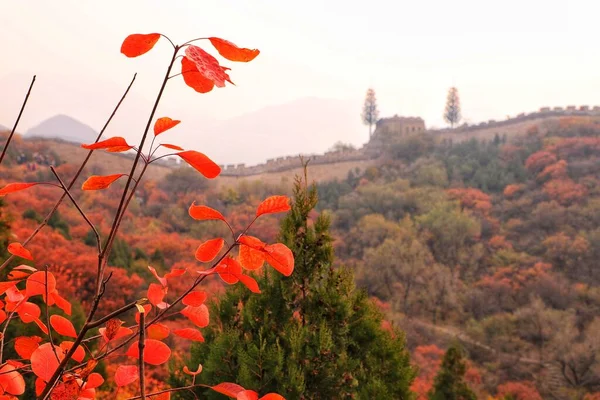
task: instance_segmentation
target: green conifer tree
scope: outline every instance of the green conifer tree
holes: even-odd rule
[[[296,178],[292,209],[282,223],[279,239],[293,251],[295,258],[295,270],[289,278],[264,267],[257,279],[263,293],[253,295],[241,285],[230,287],[222,297],[211,305],[211,324],[204,332],[206,341],[192,347],[190,367],[203,363],[203,371],[196,381],[210,386],[225,381],[234,382],[263,394],[276,391],[288,400],[301,399],[409,399],[414,398],[409,389],[415,374],[411,367],[403,333],[397,330],[391,331],[382,328],[382,314],[369,299],[364,291],[355,288],[352,273],[346,269],[333,267],[333,251],[329,228],[330,222],[327,216],[322,214],[312,220],[312,212],[317,203],[316,186],[306,187],[306,171],[304,178]],[[207,399],[224,399],[225,397],[211,391],[198,390]],[[172,374],[171,384],[182,386],[180,375]],[[192,394],[179,392],[180,398],[194,398]]]
[[[476,400],[477,398],[475,394],[468,386],[464,379],[467,367],[464,358],[464,353],[460,345],[456,344],[448,348],[444,356],[441,367],[435,378],[434,385],[428,396],[430,400]]]

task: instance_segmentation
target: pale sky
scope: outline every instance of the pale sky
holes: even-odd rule
[[[461,96],[464,120],[473,122],[533,111],[543,106],[600,105],[600,52],[598,48],[600,3],[596,1],[516,0],[428,0],[412,1],[372,0],[360,2],[355,0],[266,0],[90,1],[0,0],[0,55],[0,124],[12,125],[32,74],[39,78],[20,130],[24,131],[54,114],[68,114],[98,130],[135,72],[139,75],[132,95],[110,134],[134,138],[143,126],[172,52],[168,43],[162,39],[150,53],[132,60],[119,53],[122,40],[130,33],[163,33],[179,44],[194,37],[219,36],[242,46],[261,49],[261,54],[249,64],[222,61],[236,85],[201,96],[176,79],[170,82],[158,114],[185,121],[177,135],[188,143],[205,143],[219,162],[258,162],[269,152],[250,156],[247,147],[228,143],[228,152],[201,133],[203,126],[308,97],[342,100],[356,105],[356,120],[342,123],[352,126],[347,136],[337,131],[319,133],[330,146],[339,139],[360,145],[367,139],[359,115],[365,91],[370,85],[376,89],[382,117],[397,114],[423,117],[428,126],[443,126],[442,115],[447,88],[456,84]],[[198,43],[216,55],[209,43]],[[273,141],[286,139],[284,131]],[[327,150],[326,144],[319,144],[321,152]]]

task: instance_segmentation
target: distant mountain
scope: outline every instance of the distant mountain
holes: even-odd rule
[[[89,143],[94,142],[98,134],[93,128],[71,117],[64,115],[57,115],[42,122],[38,125],[30,129],[25,133],[25,137],[29,138],[33,137],[48,138],[56,138],[77,143]]]
[[[8,128],[0,124],[0,132],[4,131],[9,130]]]
[[[286,103],[267,107],[236,117],[216,122],[201,129],[201,134],[182,131],[178,143],[191,148],[198,148],[199,137],[202,144],[202,151],[207,151],[218,163],[241,163],[254,164],[263,162],[267,159],[284,156],[302,154],[322,154],[333,146],[338,140],[359,147],[368,140],[367,130],[360,124],[360,108],[351,101],[333,99],[309,97]],[[215,140],[201,140],[208,137]]]

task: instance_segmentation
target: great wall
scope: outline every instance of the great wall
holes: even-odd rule
[[[525,134],[533,126],[537,126],[540,133],[545,133],[553,124],[557,124],[560,118],[567,117],[596,120],[600,123],[600,106],[569,106],[564,108],[560,107],[544,107],[535,112],[519,114],[501,121],[491,120],[472,125],[464,124],[452,129],[426,129],[424,120],[417,117],[405,117],[395,116],[379,120],[369,141],[360,148],[340,151],[329,151],[323,154],[303,154],[304,159],[309,161],[318,180],[327,180],[343,177],[349,170],[357,168],[366,168],[382,154],[387,138],[396,138],[408,135],[431,134],[438,140],[456,143],[472,139],[490,141],[496,134],[510,138]],[[252,166],[241,164],[221,165],[223,182],[225,184],[244,178],[278,181],[281,177],[299,169],[301,165],[298,155],[269,159],[264,163]],[[165,176],[169,169],[183,166],[179,158],[173,157],[160,160],[156,163],[157,177]],[[128,159],[133,155],[125,153],[117,154],[111,153],[112,157],[116,155]],[[65,151],[72,153],[71,143]]]
[[[423,119],[412,117],[395,117],[381,119],[369,141],[359,149],[350,149],[342,151],[330,151],[320,155],[310,154],[301,155],[306,159],[310,161],[311,165],[332,164],[356,161],[366,161],[375,159],[381,155],[381,139],[383,135],[401,136],[408,134],[429,133],[441,139],[452,140],[454,143],[472,139],[483,140],[492,140],[495,134],[504,135],[508,138],[525,134],[529,128],[535,125],[542,130],[561,117],[592,117],[600,119],[600,106],[569,106],[564,108],[560,107],[544,107],[535,112],[529,113],[521,113],[516,116],[499,121],[491,120],[472,125],[464,124],[452,129],[426,130]],[[252,166],[237,164],[221,165],[222,171],[222,176],[241,177],[281,172],[299,167],[299,155],[269,159],[264,163]],[[164,165],[171,166],[178,165],[174,159],[165,160]]]

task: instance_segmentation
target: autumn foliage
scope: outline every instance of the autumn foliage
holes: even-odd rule
[[[287,277],[294,271],[294,255],[282,243],[267,243],[247,233],[261,216],[290,211],[289,199],[285,196],[266,197],[241,231],[216,209],[192,203],[188,209],[189,218],[201,221],[218,220],[230,235],[206,240],[188,254],[176,253],[183,260],[161,274],[152,266],[148,266],[145,297],[129,298],[136,294],[127,290],[143,282],[139,275],[127,276],[124,270],[109,267],[108,262],[120,244],[119,229],[133,197],[143,189],[144,173],[149,165],[165,156],[154,155],[159,147],[168,149],[207,179],[212,179],[220,175],[220,167],[204,154],[194,150],[186,150],[174,144],[155,142],[182,122],[168,117],[153,118],[162,96],[162,89],[157,97],[146,129],[142,134],[138,145],[129,144],[123,137],[98,138],[94,143],[84,144],[82,148],[92,151],[120,152],[135,151],[136,155],[130,170],[117,174],[88,176],[81,186],[82,191],[112,190],[120,200],[112,218],[93,211],[86,212],[72,192],[72,187],[87,161],[68,185],[61,178],[65,171],[51,167],[48,181],[9,183],[0,189],[0,196],[16,196],[37,185],[48,191],[46,199],[58,198],[51,217],[62,200],[68,198],[86,224],[92,246],[73,245],[56,236],[53,244],[36,241],[37,232],[49,221],[41,221],[40,228],[33,230],[26,241],[10,243],[6,249],[9,255],[0,268],[8,271],[7,280],[0,283],[0,321],[6,330],[9,324],[32,325],[35,333],[9,338],[1,335],[0,356],[7,354],[6,347],[12,346],[19,359],[0,359],[0,399],[33,398],[34,394],[26,392],[25,373],[32,372],[35,377],[35,396],[41,399],[94,399],[99,397],[98,388],[107,381],[123,395],[134,398],[137,392],[142,398],[167,399],[180,388],[158,387],[151,375],[153,368],[164,367],[172,357],[172,337],[191,342],[204,342],[201,329],[210,325],[209,310],[205,303],[211,295],[199,287],[208,277],[217,276],[228,285],[241,284],[256,294],[261,291],[252,274],[266,263]],[[121,53],[128,57],[138,57],[152,50],[162,38],[172,45],[173,52],[163,86],[178,75],[194,90],[203,93],[232,82],[225,66],[204,49],[193,44],[199,38],[177,46],[161,33],[129,35],[121,45]],[[259,55],[259,50],[243,48],[221,38],[211,37],[207,39],[221,56],[230,61],[249,62]],[[224,382],[210,387],[214,391],[239,400],[279,400],[284,398],[276,393],[259,393],[231,382]],[[72,258],[59,253],[62,244],[81,257],[80,264],[97,266],[92,273],[70,270],[65,261]],[[87,293],[76,302],[85,306],[84,321],[76,321],[72,298]],[[54,263],[52,255],[44,256],[45,265],[38,264],[36,255],[45,254],[50,247],[56,254]],[[202,369],[201,364],[194,373],[185,367],[183,372],[191,377],[191,386]],[[153,128],[153,139],[148,150],[144,148],[151,124]],[[180,56],[181,74],[170,74]],[[107,376],[98,372],[98,366],[108,364]],[[118,180],[124,182],[123,190],[113,188]],[[61,285],[67,275],[73,285]]]

